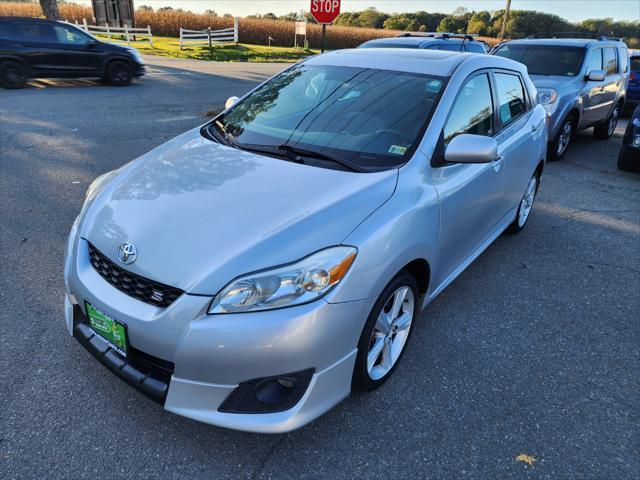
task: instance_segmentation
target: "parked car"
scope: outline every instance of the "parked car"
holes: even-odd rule
[[[620,150],[617,163],[619,169],[630,171],[640,171],[640,105],[637,105],[628,123],[623,139],[623,143]]]
[[[104,78],[114,85],[123,86],[130,84],[132,79],[145,74],[145,62],[135,48],[103,42],[73,25],[63,22],[23,17],[0,17],[0,85],[4,88],[22,88],[30,78],[74,78],[95,77]]]
[[[549,137],[549,160],[557,160],[563,157],[570,143],[578,131],[594,126],[594,138],[606,140],[613,134],[626,99],[629,79],[629,57],[626,45],[621,40],[600,36],[589,38],[568,38],[579,34],[555,34],[547,36],[541,35],[505,42],[495,48],[491,54],[518,61],[526,65],[530,76],[538,90],[541,102],[550,114]]]
[[[284,432],[307,424],[347,396],[352,388],[372,390],[383,384],[398,365],[418,314],[505,230],[516,234],[526,226],[543,171],[547,142],[546,113],[522,64],[495,56],[422,50],[354,49],[314,56],[285,70],[240,99],[230,98],[227,109],[203,127],[188,132],[92,182],[83,207],[70,232],[65,263],[65,317],[68,331],[109,370],[175,413],[215,425],[256,432]]]
[[[630,58],[631,72],[630,71],[629,83],[627,93],[627,104],[632,108],[640,103],[640,55],[634,55],[632,54]]]
[[[475,40],[475,36],[449,33],[404,33],[394,38],[382,38],[368,41],[360,45],[358,48],[409,48],[465,52],[478,53],[487,54],[486,44]]]

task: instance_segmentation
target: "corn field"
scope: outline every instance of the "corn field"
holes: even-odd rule
[[[154,35],[178,37],[180,27],[195,30],[207,28],[218,29],[233,27],[233,18],[173,11],[149,11],[137,10],[136,15],[136,26],[150,26]],[[294,22],[256,19],[240,19],[239,28],[239,37],[240,43],[259,45],[268,45],[271,36],[271,45],[293,47],[295,27]],[[352,48],[370,39],[395,36],[402,32],[392,30],[331,26],[327,30],[326,45],[328,49]],[[42,12],[38,3],[21,3],[1,2],[0,7],[0,16],[42,16]],[[93,15],[91,8],[71,3],[60,3],[59,7],[61,16],[64,20],[81,23],[84,17],[91,24]],[[307,37],[310,48],[319,48],[321,44],[321,25],[307,24]],[[484,38],[487,43],[494,44],[496,39]]]

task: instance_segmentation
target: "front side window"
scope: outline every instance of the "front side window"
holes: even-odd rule
[[[608,47],[603,49],[604,68],[607,74],[607,75],[614,74],[618,72],[617,60],[616,49],[612,47]]]
[[[393,167],[405,163],[418,144],[444,84],[444,78],[426,75],[366,68],[309,65],[301,64],[289,69],[262,86],[213,123],[235,146],[248,149],[294,147],[336,158],[367,170]]]
[[[499,107],[499,116],[501,125],[506,126],[526,111],[526,104],[524,88],[520,79],[517,75],[502,73],[495,73],[496,85]]]
[[[583,61],[585,48],[581,47],[546,45],[507,44],[498,49],[495,55],[505,57],[517,61],[526,65],[528,69],[528,73],[532,75],[559,76],[567,76],[572,77],[578,74]]]
[[[590,51],[587,57],[585,72],[586,75],[595,70],[603,70],[603,63],[602,48],[597,48]]]
[[[493,102],[488,74],[482,74],[472,78],[464,85],[455,101],[448,119],[444,128],[444,139],[445,147],[454,138],[461,134],[473,134],[487,136],[493,135]]]
[[[58,43],[72,45],[85,45],[89,41],[89,37],[83,33],[76,29],[57,25],[54,28],[54,29]]]

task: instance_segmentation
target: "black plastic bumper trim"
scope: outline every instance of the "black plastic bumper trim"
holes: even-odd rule
[[[86,322],[86,318],[78,306],[74,306],[74,326],[73,335],[84,348],[105,367],[128,384],[158,403],[164,406],[174,365],[169,362],[156,358],[135,349],[129,349],[129,357],[125,358],[113,349],[94,332]]]

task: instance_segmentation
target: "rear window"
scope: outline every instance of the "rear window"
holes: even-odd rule
[[[640,56],[633,56],[635,57],[631,57],[631,70],[636,72],[640,72]]]
[[[584,55],[585,49],[581,47],[549,45],[543,45],[505,44],[494,54],[517,61],[526,65],[528,69],[528,73],[534,75],[559,76],[565,76],[572,77],[578,74]]]
[[[400,48],[417,49],[419,45],[415,44],[410,44],[391,42],[386,43],[378,42],[368,42],[363,44],[358,48]]]
[[[464,51],[464,47],[462,46],[462,42],[443,42],[438,44],[438,48],[441,50],[450,51]]]
[[[465,45],[466,49],[468,52],[477,53],[486,53],[484,48],[482,45],[471,43],[466,43]]]

